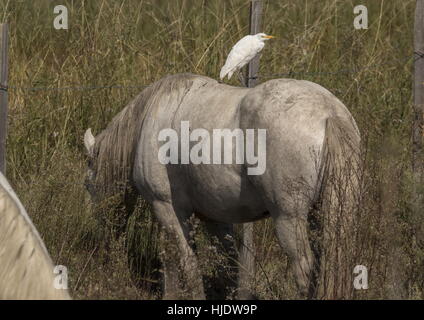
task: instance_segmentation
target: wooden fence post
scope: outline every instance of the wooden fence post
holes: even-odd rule
[[[0,24],[0,171],[6,176],[6,149],[7,127],[8,103],[8,61],[8,26],[5,22],[5,24]]]
[[[240,261],[241,269],[239,275],[239,281],[238,285],[239,289],[238,296],[239,299],[252,299],[253,297],[250,288],[250,284],[252,281],[252,277],[255,273],[255,258],[254,253],[255,249],[254,240],[254,222],[250,223],[244,223],[242,227],[243,231],[243,240],[240,252]],[[255,34],[259,33],[261,29],[262,8],[262,0],[251,0],[250,15],[250,34]],[[259,68],[259,55],[249,62],[246,81],[246,86],[250,88],[256,86],[257,82],[257,75]]]
[[[261,32],[262,14],[263,5],[262,4],[262,0],[251,0],[250,15],[250,34],[253,35]],[[252,59],[248,66],[248,74],[246,84],[247,87],[252,87],[256,86],[257,82],[257,74],[259,70],[259,60],[260,58],[259,55]]]
[[[417,0],[416,4],[414,34],[414,41],[415,53],[418,55],[415,60],[414,69],[414,100],[413,119],[412,142],[412,162],[414,185],[413,204],[414,214],[419,230],[418,235],[419,239],[424,245],[424,224],[423,222],[424,216],[422,211],[424,199],[423,193],[424,183],[424,108],[424,0]]]

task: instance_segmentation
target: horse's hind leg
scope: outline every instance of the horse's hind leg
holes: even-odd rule
[[[212,242],[218,250],[218,255],[219,263],[216,275],[212,278],[210,280],[211,287],[207,289],[208,298],[215,299],[225,299],[229,296],[231,296],[236,288],[236,280],[235,282],[237,263],[237,253],[235,249],[234,229],[232,224],[223,223],[207,220],[205,226],[209,235],[212,239]]]
[[[290,179],[284,175],[284,178],[273,172],[284,170],[278,167],[276,168],[271,166],[263,175],[249,176],[249,179],[254,185],[263,199],[266,207],[275,223],[276,233],[280,244],[284,251],[288,254],[300,293],[304,298],[309,298],[313,282],[314,259],[310,243],[308,231],[309,229],[308,217],[310,212],[312,203],[311,196],[312,192],[308,182],[306,185],[304,179]],[[281,164],[276,159],[269,159],[270,164],[276,163]]]
[[[282,247],[291,259],[292,267],[296,278],[296,282],[300,292],[303,297],[308,297],[312,278],[313,262],[313,256],[308,237],[307,227],[308,225],[306,215],[290,215],[280,213],[272,215],[276,225],[276,231],[279,242]]]
[[[176,299],[180,298],[205,299],[205,296],[202,279],[196,257],[188,242],[188,228],[184,221],[188,218],[189,214],[184,212],[178,211],[169,203],[160,201],[154,201],[153,206],[154,212],[165,232],[165,239],[164,254],[161,260],[164,262],[165,282],[165,288],[164,299]]]

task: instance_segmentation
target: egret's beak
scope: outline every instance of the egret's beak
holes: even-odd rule
[[[275,36],[269,35],[268,36],[264,36],[262,37],[268,39],[277,38]]]

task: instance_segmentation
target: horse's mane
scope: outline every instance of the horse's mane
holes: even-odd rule
[[[96,179],[96,187],[107,194],[114,194],[118,191],[123,191],[128,184],[133,165],[137,144],[139,137],[141,128],[148,112],[152,107],[160,102],[160,100],[171,96],[172,93],[177,92],[177,104],[184,97],[184,93],[190,89],[195,79],[211,79],[193,74],[176,74],[161,79],[145,89],[119,113],[114,117],[105,130],[104,130],[97,136],[94,148]]]

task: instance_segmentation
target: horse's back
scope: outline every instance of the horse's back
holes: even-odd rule
[[[242,113],[251,115],[251,120],[255,117],[257,121],[264,117],[270,116],[281,124],[281,121],[286,122],[292,126],[297,126],[298,129],[302,129],[304,123],[310,124],[310,121],[324,121],[328,118],[337,116],[349,120],[357,130],[355,121],[346,106],[333,94],[327,89],[316,83],[304,80],[286,79],[275,79],[263,83],[252,89],[244,97],[241,109]]]

